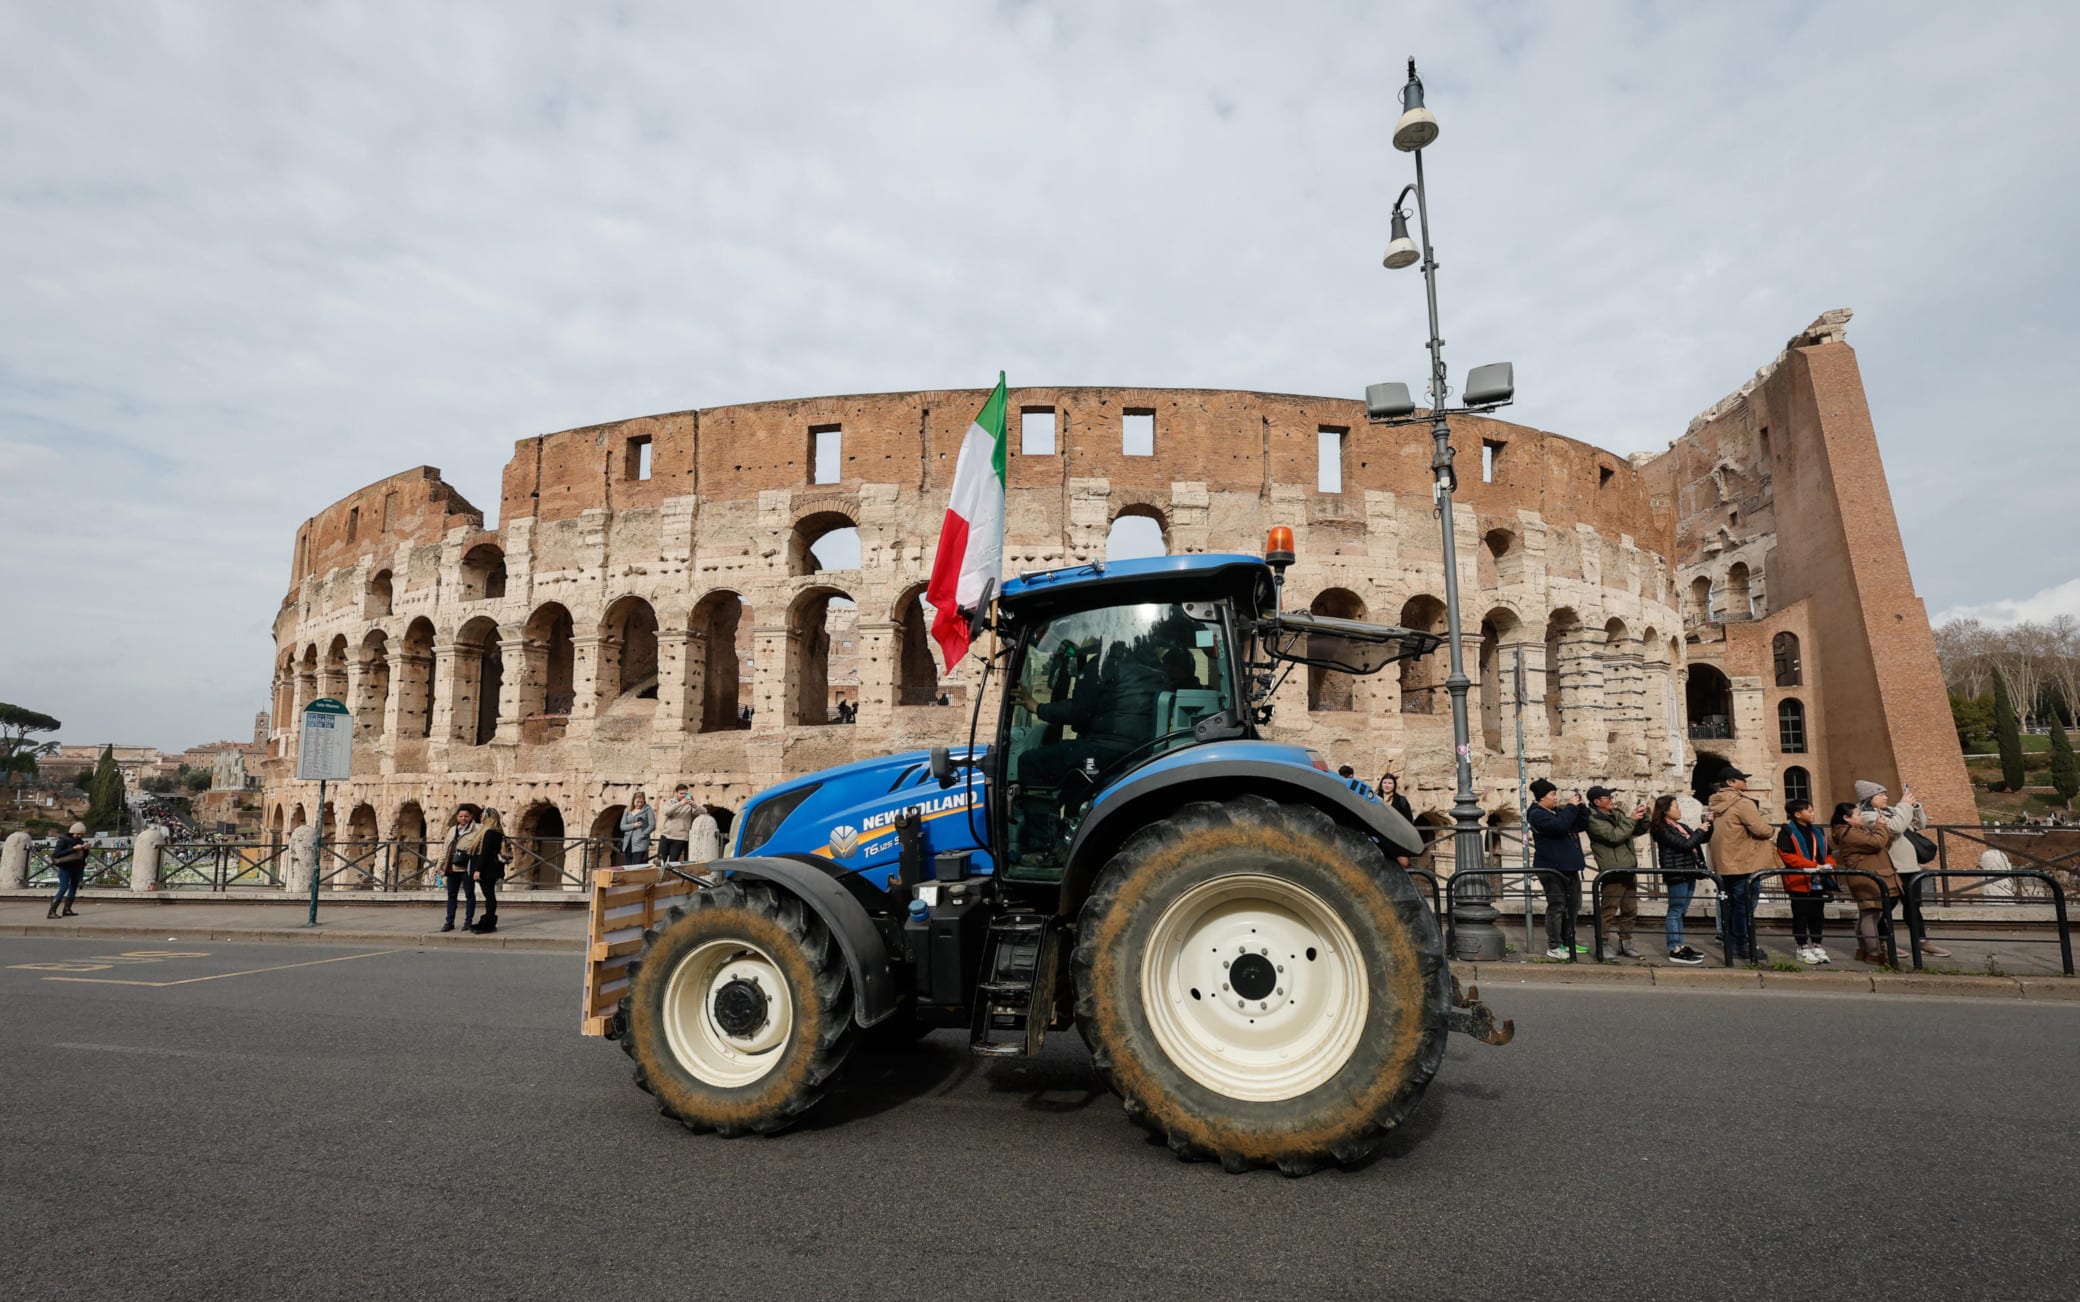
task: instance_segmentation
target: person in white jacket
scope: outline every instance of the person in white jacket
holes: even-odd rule
[[[1902,908],[1910,933],[1918,944],[1922,954],[1933,957],[1950,957],[1952,952],[1927,941],[1920,910],[1913,887],[1914,878],[1922,872],[1912,840],[1905,835],[1909,831],[1920,831],[1928,825],[1925,809],[1913,796],[1911,785],[1903,785],[1901,801],[1892,803],[1888,789],[1881,784],[1860,779],[1854,785],[1860,811],[1874,812],[1895,834],[1888,854],[1903,886]]]

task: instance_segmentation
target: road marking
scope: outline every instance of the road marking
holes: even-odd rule
[[[327,964],[404,952],[394,949],[383,951],[375,951],[332,958],[168,981],[157,982],[70,976],[50,976],[42,979],[49,981],[96,984],[108,984],[162,988]]]

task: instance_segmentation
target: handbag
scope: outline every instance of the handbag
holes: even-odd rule
[[[1913,847],[1916,863],[1925,865],[1936,860],[1939,852],[1937,843],[1919,831],[1910,829],[1905,832],[1905,837]]]

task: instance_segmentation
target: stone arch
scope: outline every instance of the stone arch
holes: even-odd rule
[[[1515,669],[1513,661],[1504,652],[1505,644],[1520,639],[1521,621],[1514,611],[1506,607],[1496,607],[1482,617],[1477,663],[1480,698],[1480,724],[1482,744],[1489,752],[1504,753],[1505,720],[1503,683],[1505,674],[1514,685]]]
[[[1712,665],[1693,662],[1688,667],[1685,684],[1685,702],[1689,736],[1693,739],[1731,739],[1734,735],[1731,682],[1724,672]]]
[[[392,824],[392,839],[402,842],[414,844],[422,843],[426,840],[427,824],[423,808],[417,800],[406,800],[399,805]]]
[[[389,696],[391,677],[387,634],[379,628],[373,628],[363,637],[356,659],[355,698],[351,706],[361,736],[370,740],[382,738],[386,730],[386,708]]]
[[[1104,559],[1110,561],[1167,555],[1171,552],[1170,523],[1165,513],[1158,507],[1145,503],[1132,503],[1122,507],[1114,516],[1107,533]]]
[[[381,839],[377,815],[372,805],[364,801],[354,805],[349,815],[347,826],[347,838],[348,842],[363,843],[374,842]]]
[[[516,847],[516,857],[523,870],[521,876],[535,886],[559,886],[565,878],[566,827],[561,810],[555,803],[545,800],[536,800],[525,807],[513,822],[512,833],[521,844]]]
[[[794,600],[788,612],[787,626],[788,660],[785,682],[790,686],[787,723],[801,725],[821,725],[831,722],[832,646],[833,613],[857,610],[849,595],[840,589],[817,585],[803,590]]]
[[[1628,629],[1623,619],[1615,616],[1606,621],[1604,632],[1606,645],[1614,647],[1623,645],[1629,638]]]
[[[1307,668],[1308,708],[1310,712],[1348,711],[1356,708],[1356,676],[1310,664]],[[1318,592],[1308,607],[1310,613],[1326,617],[1354,620],[1366,619],[1366,605],[1356,593],[1342,587],[1330,587]]]
[[[283,651],[276,665],[272,719],[272,727],[279,732],[288,732],[297,709],[295,700],[297,672],[295,651],[291,648]]]
[[[658,622],[651,603],[639,596],[625,595],[610,604],[601,622],[597,675],[600,712],[605,714],[619,704],[623,712],[642,712],[633,702],[657,700],[658,693]]]
[[[406,800],[399,805],[391,825],[393,875],[401,889],[434,884],[428,872],[427,825],[422,806],[416,800]]]
[[[465,623],[457,633],[451,669],[453,683],[452,694],[453,740],[483,746],[494,739],[500,722],[499,703],[504,675],[499,626],[489,616],[477,616]]]
[[[1750,570],[1744,562],[1735,562],[1726,572],[1722,618],[1727,621],[1746,621],[1754,618]]]
[[[741,594],[723,588],[706,594],[690,613],[689,625],[697,655],[689,656],[698,675],[699,688],[693,702],[697,711],[696,732],[728,731],[749,727],[749,700],[743,689],[743,667],[753,623]]]
[[[460,570],[458,599],[462,601],[490,600],[501,599],[506,595],[507,577],[506,561],[502,549],[494,543],[484,542],[471,547],[463,556]]]
[[[333,638],[326,651],[319,686],[321,696],[340,700],[344,705],[348,694],[349,672],[349,646],[345,634],[338,634]]]
[[[320,679],[319,652],[315,642],[305,645],[301,657],[294,700],[294,715],[300,715],[303,709],[323,694],[319,691]],[[288,725],[293,736],[298,725],[293,715]]]
[[[893,659],[895,699],[897,705],[928,705],[936,703],[940,690],[939,662],[930,632],[937,611],[925,598],[927,584],[919,583],[908,588],[899,599],[892,614],[894,629]]]
[[[836,570],[855,571],[861,567],[861,538],[857,520],[847,512],[825,508],[806,514],[794,524],[787,547],[788,573],[793,576],[803,576]]]
[[[286,814],[283,805],[276,803],[268,819],[267,826],[267,839],[271,849],[277,849],[284,843],[286,835]]]
[[[585,855],[590,863],[597,866],[607,866],[618,862],[617,848],[620,836],[619,823],[627,808],[625,804],[614,804],[602,808],[591,822],[588,838],[592,844],[585,847]]]
[[[1776,633],[1772,640],[1772,661],[1775,685],[1779,688],[1803,686],[1801,645],[1798,635],[1787,630]]]
[[[1698,575],[1690,584],[1685,610],[1685,621],[1694,625],[1701,625],[1712,621],[1712,582],[1708,576]]]
[[[1489,530],[1483,535],[1481,548],[1477,558],[1477,574],[1479,587],[1490,591],[1506,586],[1516,586],[1523,581],[1523,549],[1521,540],[1515,532],[1507,528],[1498,527]]]
[[[293,808],[289,824],[289,829],[292,834],[307,825],[308,817],[304,805],[299,801]]]
[[[1442,698],[1449,666],[1447,649],[1441,647],[1427,655],[1399,661],[1400,712],[1404,714],[1446,714],[1450,703]],[[1443,635],[1447,631],[1446,610],[1442,601],[1427,594],[1418,594],[1405,601],[1396,620],[1399,625],[1413,630]]]
[[[1562,662],[1562,649],[1567,640],[1580,629],[1580,619],[1573,609],[1564,607],[1550,614],[1544,637],[1546,651],[1544,677],[1545,708],[1549,735],[1556,738],[1565,735],[1564,695],[1566,688],[1566,674]]]
[[[431,737],[432,727],[433,670],[435,630],[431,620],[421,617],[413,620],[406,630],[397,664],[393,672],[398,694],[398,730],[400,738],[407,740]]]
[[[388,617],[394,613],[394,583],[392,570],[386,568],[376,572],[368,581],[364,591],[363,616],[371,619]]]
[[[523,718],[538,716],[569,716],[575,707],[575,623],[569,610],[559,602],[548,602],[534,610],[523,627],[524,666],[521,674],[520,713]]]

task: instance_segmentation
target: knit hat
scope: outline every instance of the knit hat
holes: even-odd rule
[[[1877,796],[1887,792],[1887,788],[1881,784],[1865,780],[1857,780],[1853,786],[1859,803],[1867,803]]]
[[[77,836],[86,834],[88,830],[84,823],[76,821],[68,829],[69,834]]]
[[[1540,800],[1557,789],[1554,783],[1541,777],[1531,783],[1529,789],[1531,795],[1534,800]]]

